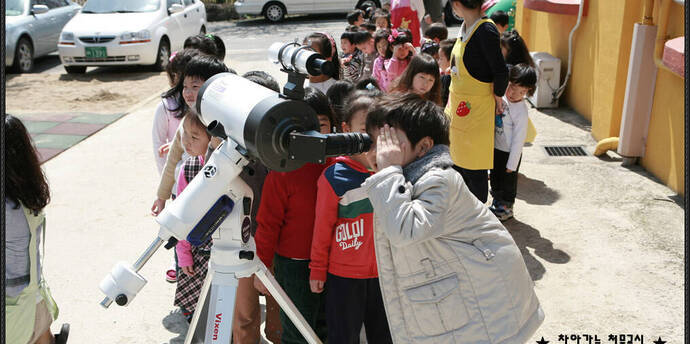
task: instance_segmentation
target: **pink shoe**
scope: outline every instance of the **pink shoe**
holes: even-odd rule
[[[167,270],[166,275],[166,281],[170,283],[176,283],[177,280],[176,275],[176,271],[173,269],[169,269],[171,270]]]

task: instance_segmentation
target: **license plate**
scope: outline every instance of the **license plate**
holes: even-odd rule
[[[88,58],[103,58],[107,57],[107,51],[106,47],[85,47],[85,56]]]

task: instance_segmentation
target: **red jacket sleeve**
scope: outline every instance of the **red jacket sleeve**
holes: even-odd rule
[[[336,223],[338,219],[338,206],[339,200],[323,172],[317,183],[317,192],[316,211],[311,250],[310,256],[311,260],[309,264],[310,271],[310,280],[326,281],[326,273],[328,269],[330,248]]]
[[[264,182],[259,208],[256,219],[257,221],[257,229],[255,235],[255,241],[257,249],[257,254],[264,264],[269,268],[271,267],[280,233],[285,221],[285,216],[288,200],[288,196],[287,183],[283,182],[282,174],[271,170],[268,174]]]

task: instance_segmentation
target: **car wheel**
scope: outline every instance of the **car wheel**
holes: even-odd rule
[[[86,72],[87,66],[64,66],[65,69],[68,74],[82,74]]]
[[[264,12],[264,15],[267,20],[271,22],[279,22],[283,20],[285,16],[286,13],[284,8],[281,4],[277,3],[270,3],[266,8]]]
[[[377,8],[379,7],[376,1],[372,0],[363,0],[365,1],[361,1],[357,7],[358,9],[365,10],[369,7]]]
[[[32,44],[25,36],[18,41],[15,51],[15,55],[14,59],[13,70],[18,73],[27,73],[31,71],[34,63],[33,54],[34,53]]]
[[[157,71],[165,71],[166,68],[169,61],[170,55],[170,49],[169,44],[166,39],[161,39],[158,49],[156,63],[154,63],[153,68]]]
[[[460,24],[463,22],[463,18],[460,17],[456,15],[452,8],[451,1],[448,1],[444,9],[444,17],[446,26],[448,27],[452,26],[456,24]]]

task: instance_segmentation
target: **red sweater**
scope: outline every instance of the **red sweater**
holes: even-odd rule
[[[325,169],[318,181],[318,188],[313,238],[311,247],[310,280],[326,281],[326,271],[340,277],[361,279],[378,277],[373,238],[373,208],[365,192],[361,189],[361,185],[372,173],[359,163],[348,157],[339,157],[334,164]]]
[[[309,259],[311,246],[315,209],[317,186],[317,181],[326,165],[308,163],[298,169],[290,172],[269,172],[265,180],[257,217],[258,225],[255,236],[255,241],[257,248],[257,254],[264,264],[270,269],[275,253],[288,258]]]

